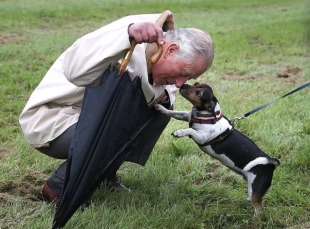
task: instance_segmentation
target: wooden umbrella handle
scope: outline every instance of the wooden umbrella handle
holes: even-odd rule
[[[131,42],[131,47],[127,53],[126,54],[124,58],[121,63],[119,71],[120,76],[124,76],[123,75],[126,70],[129,63],[135,47],[137,43],[134,41]]]
[[[151,63],[151,64],[155,64],[160,58],[163,52],[163,46],[156,43],[158,47],[158,49],[155,54],[152,55],[150,59]]]
[[[171,12],[167,10],[165,12],[161,14],[161,15],[157,20],[155,24],[160,26],[163,27],[164,30],[174,29],[174,25],[173,16]],[[129,50],[126,54],[124,58],[121,63],[119,71],[121,77],[122,76],[126,70],[131,58],[135,47],[137,43],[135,41],[131,41],[131,46]],[[154,53],[150,59],[151,63],[151,64],[155,64],[160,58],[162,54],[163,50],[163,46],[156,43],[158,47],[158,49],[155,54]]]
[[[173,15],[171,11],[167,10],[163,12],[157,20],[155,24],[162,27],[162,28],[165,33],[167,30],[174,30],[174,24]],[[163,46],[157,43],[156,42],[158,49],[155,54],[152,55],[150,59],[151,64],[155,64],[160,58],[163,52]]]

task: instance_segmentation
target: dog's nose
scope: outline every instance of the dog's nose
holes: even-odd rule
[[[183,84],[180,89],[181,90],[186,89],[190,87],[191,86],[187,84]]]

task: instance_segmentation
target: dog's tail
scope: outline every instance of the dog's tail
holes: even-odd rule
[[[280,161],[276,158],[270,158],[269,160],[271,164],[272,164],[276,167],[280,165]]]

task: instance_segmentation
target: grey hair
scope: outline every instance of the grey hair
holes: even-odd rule
[[[188,60],[195,61],[195,56],[200,56],[205,59],[205,60],[209,69],[213,61],[214,55],[214,51],[213,42],[210,35],[206,32],[195,28],[180,28],[175,30],[168,30],[165,34],[165,38],[169,41],[178,43],[180,47],[180,52],[178,52],[178,57]]]

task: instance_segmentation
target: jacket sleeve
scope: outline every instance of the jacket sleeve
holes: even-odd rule
[[[94,82],[107,68],[112,63],[116,63],[121,58],[124,53],[124,51],[130,47],[129,36],[127,31],[129,23],[121,23],[114,22],[82,37],[75,42],[66,52],[64,56],[63,67],[65,76],[70,82],[78,86],[85,86]]]
[[[103,72],[107,69],[110,64],[114,64],[124,56],[126,50],[130,48],[130,44],[128,32],[128,26],[132,23],[144,21],[149,21],[154,22],[158,16],[157,14],[142,17],[132,16],[125,17],[111,23],[91,33],[85,35],[79,39],[70,47],[66,50],[64,54],[63,67],[66,78],[72,83],[78,86],[87,86],[97,80]]]

